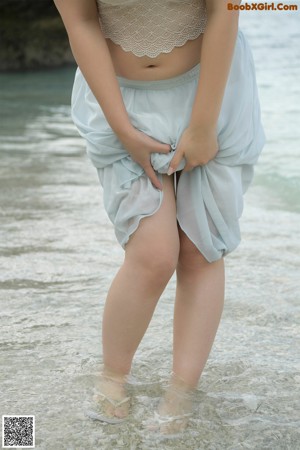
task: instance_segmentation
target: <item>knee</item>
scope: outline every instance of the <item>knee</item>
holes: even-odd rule
[[[162,245],[153,244],[145,247],[126,254],[125,259],[129,260],[131,264],[134,264],[138,271],[137,273],[141,273],[152,282],[159,283],[167,283],[175,271],[177,266],[179,254],[179,244],[174,248],[169,248],[166,244]]]

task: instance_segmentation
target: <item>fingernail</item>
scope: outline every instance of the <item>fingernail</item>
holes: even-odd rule
[[[169,176],[173,174],[175,171],[172,167],[169,167],[168,171],[167,172],[167,173]]]

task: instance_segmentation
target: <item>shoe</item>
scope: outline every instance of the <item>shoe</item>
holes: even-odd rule
[[[193,405],[196,389],[190,386],[173,372],[172,377],[168,384],[163,398],[160,400],[158,410],[154,412],[154,416],[149,420],[149,419],[144,423],[146,430],[170,438],[182,436],[182,434],[187,427],[190,418],[193,414],[194,410]]]
[[[93,396],[93,402],[92,406],[85,409],[85,415],[92,419],[104,422],[110,424],[118,424],[122,423],[128,419],[128,416],[122,418],[115,416],[112,411],[111,415],[107,413],[107,406],[110,405],[112,410],[114,411],[121,406],[131,400],[129,396],[126,397],[120,400],[116,400],[111,398],[107,395],[100,391],[99,387],[95,389],[95,393]],[[122,385],[125,383],[118,380],[111,376],[104,375],[103,373],[100,373],[102,380],[107,380],[112,383],[116,383]]]
[[[185,413],[180,415],[174,416],[164,416],[160,415],[157,411],[155,411],[153,417],[143,422],[144,430],[152,435],[161,439],[173,439],[177,438],[182,437],[183,433],[186,429],[188,424],[189,419],[194,413]],[[168,432],[172,428],[172,424],[176,424],[177,432]]]
[[[93,398],[96,404],[94,410],[90,409],[85,409],[85,415],[91,419],[101,421],[110,424],[119,424],[124,422],[129,418],[127,417],[123,418],[119,418],[114,416],[106,416],[101,410],[101,403],[107,402],[109,402],[115,409],[125,403],[130,401],[130,397],[127,397],[122,400],[118,402],[111,399],[102,393],[96,392]],[[99,397],[103,397],[100,400],[100,405],[99,402]]]

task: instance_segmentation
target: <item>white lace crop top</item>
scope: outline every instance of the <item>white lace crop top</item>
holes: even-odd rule
[[[207,19],[205,0],[97,0],[100,24],[105,37],[110,39],[115,43],[120,45],[126,51],[130,51],[137,56],[148,56],[153,58],[157,56],[161,53],[169,53],[175,47],[179,47],[183,45],[189,40],[197,38],[204,30],[206,25]]]

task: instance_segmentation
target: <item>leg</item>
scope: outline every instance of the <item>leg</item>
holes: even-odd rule
[[[129,373],[133,357],[152,317],[157,302],[165,287],[175,270],[177,264],[179,252],[179,240],[176,217],[176,208],[173,183],[173,177],[163,176],[164,196],[161,208],[152,216],[142,219],[137,230],[131,237],[126,247],[124,263],[117,274],[109,290],[104,309],[102,331],[104,373],[112,375],[121,382],[123,376]],[[103,393],[119,400],[124,394],[122,387],[110,386],[106,383],[107,391]],[[125,413],[115,411],[116,415]],[[102,382],[102,393],[105,387]]]
[[[159,407],[159,415],[171,418],[175,416],[181,416],[180,420],[167,421],[160,428],[163,433],[168,434],[183,430],[187,424],[187,419],[182,415],[192,413],[193,392],[196,387],[210,352],[217,330],[223,309],[224,299],[224,263],[222,259],[213,263],[207,261],[179,227],[180,245],[180,253],[177,268],[177,287],[174,313],[173,368],[173,374],[168,387]]]
[[[149,324],[158,300],[176,267],[179,251],[179,242],[176,218],[176,208],[172,178],[164,176],[164,198],[160,209],[152,216],[142,219],[138,228],[132,236],[126,246],[124,263],[113,281],[106,300],[103,318],[103,356],[104,364],[118,372],[129,373],[134,354]]]
[[[179,227],[180,243],[180,254],[177,269],[177,284],[175,308],[174,312],[173,371],[190,385],[196,387],[210,352],[222,314],[224,303],[224,290],[225,286],[224,265],[223,259],[210,263],[203,257],[199,251]]]

